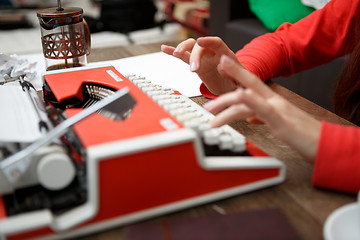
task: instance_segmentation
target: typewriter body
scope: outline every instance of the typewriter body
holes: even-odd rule
[[[44,97],[49,117],[55,126],[71,118],[88,106],[123,88],[127,89],[132,98],[125,103],[127,110],[119,117],[114,117],[109,113],[99,111],[74,124],[62,136],[43,147],[37,155],[38,160],[33,160],[31,173],[37,180],[7,188],[1,185],[0,208],[0,236],[6,239],[18,239],[37,238],[62,239],[91,233],[218,200],[281,183],[285,178],[285,167],[280,161],[267,155],[229,126],[212,130],[206,122],[213,116],[189,99],[173,90],[153,85],[142,77],[132,75],[124,76],[112,66],[95,66],[56,71],[44,74]],[[68,180],[57,179],[42,172],[46,170],[46,158],[60,147],[62,147],[60,159],[66,158],[71,167],[59,167],[58,173]]]

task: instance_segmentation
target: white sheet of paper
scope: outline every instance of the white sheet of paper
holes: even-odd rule
[[[130,57],[113,61],[109,61],[118,71],[124,75],[131,73],[144,76],[153,83],[172,88],[178,91],[182,94],[188,97],[197,96],[201,94],[199,88],[202,81],[197,74],[190,71],[189,65],[174,57],[161,52],[160,52],[131,57]]]
[[[0,117],[1,121],[0,128],[0,142],[21,142],[23,143],[32,142],[36,140],[42,136],[39,127],[39,119],[35,109],[32,105],[30,97],[24,92],[20,86],[4,85],[0,87]]]

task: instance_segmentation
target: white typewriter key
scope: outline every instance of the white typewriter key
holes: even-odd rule
[[[186,105],[187,104],[186,101],[182,100],[184,99],[178,98],[180,99],[175,99],[176,102]]]
[[[153,99],[160,100],[164,100],[166,99],[171,100],[175,102],[178,101],[178,97],[175,95],[158,95],[153,97],[155,98]]]
[[[137,76],[133,77],[133,80],[144,80],[147,78],[145,77],[140,75],[136,75]]]
[[[203,121],[201,122],[203,123],[198,126],[198,130],[201,132],[207,131],[207,130],[211,129],[211,127],[209,123],[207,122],[203,122]]]
[[[205,116],[200,116],[199,118],[202,122],[207,123],[209,123],[211,119],[211,117]],[[221,128],[216,128],[219,129]]]
[[[174,93],[174,91],[172,90],[162,90],[161,92],[164,94],[173,95]]]
[[[139,87],[146,87],[151,85],[151,82],[145,80],[143,81],[134,81],[135,85]]]
[[[159,95],[164,95],[165,94],[164,91],[154,90],[152,91],[145,92],[150,96]]]
[[[176,95],[165,95],[163,95],[168,97],[166,98],[168,98],[179,101],[179,100],[182,101],[184,100],[181,100],[180,96]]]
[[[181,108],[180,110],[179,108],[178,115],[183,114],[191,114],[192,117],[195,118],[199,119],[200,121],[200,119],[197,114],[196,112],[192,111],[192,109],[190,108]]]
[[[197,111],[195,110],[197,109],[190,108],[189,111],[193,112],[196,117],[203,122],[208,122],[208,120],[205,121],[204,119],[204,115],[201,113]]]
[[[182,105],[180,104],[175,103],[173,104],[169,104],[164,106],[164,109],[168,111],[175,109],[182,109]]]
[[[143,91],[147,90],[148,91],[152,91],[150,90],[155,91],[156,91],[156,89],[147,84],[142,84],[144,83],[141,84],[137,84],[135,85]]]
[[[246,150],[246,138],[240,135],[238,136],[233,137],[233,147],[232,151],[237,152],[242,152]]]
[[[187,112],[183,114],[178,116],[177,119],[178,121],[182,122],[187,121],[193,119],[194,119],[194,115],[193,113],[189,113]]]
[[[185,127],[193,129],[197,131],[198,129],[198,127],[200,123],[198,120],[199,119],[192,119],[187,121],[186,121],[183,123]]]
[[[167,87],[163,87],[161,88],[165,91],[172,91],[173,93],[174,89]]]
[[[151,81],[144,79],[140,79],[136,78],[136,79],[131,80],[135,83],[139,83],[137,84],[144,83],[149,83],[150,85]]]
[[[173,108],[175,109],[170,109],[169,112],[172,116],[176,117],[185,113],[186,113],[186,110],[182,108]],[[164,107],[165,109],[167,108],[165,107]]]
[[[167,99],[161,99],[157,101],[159,105],[160,104],[162,106],[164,106],[168,104],[172,104],[176,102],[176,100],[169,98],[165,98]]]
[[[216,145],[220,143],[220,139],[219,139],[222,132],[220,129],[214,128],[203,132],[204,142],[209,145]]]
[[[132,73],[125,74],[124,76],[130,80],[130,79],[136,78],[136,74]],[[129,78],[131,78],[129,79]]]
[[[158,91],[149,91],[145,93],[147,94],[147,95],[151,97],[153,97],[154,95],[158,95],[162,94]]]
[[[225,133],[225,134],[220,135],[219,139],[220,143],[219,148],[222,150],[231,150],[233,147],[233,139],[231,135]]]
[[[153,84],[152,84],[149,86],[159,91],[163,91],[164,90],[161,86]]]
[[[210,125],[205,123],[204,123],[198,119],[195,119],[188,121],[183,125],[191,127],[194,130],[199,134],[202,135],[202,133],[206,130],[210,129]]]
[[[137,86],[142,85],[142,84],[147,85],[151,84],[151,82],[147,80],[134,80],[133,83],[134,84]]]
[[[171,97],[167,95],[156,95],[155,97],[154,95],[152,99],[155,101],[158,101],[167,99],[171,99]]]
[[[152,91],[156,91],[157,89],[153,87],[149,86],[143,86],[138,88],[141,88],[142,91],[146,93]]]

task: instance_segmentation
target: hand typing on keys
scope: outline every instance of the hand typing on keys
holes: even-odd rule
[[[209,121],[215,116],[188,98],[182,95],[175,95],[173,90],[169,88],[164,88],[158,85],[151,84],[151,81],[146,80],[145,77],[133,75],[125,76],[167,111],[175,118],[186,127],[190,128],[196,131],[203,140],[203,144],[205,145],[205,154],[225,154],[219,152],[226,150],[232,152],[232,154],[236,154],[244,152],[246,147],[246,141],[245,137],[229,126],[225,125],[215,128],[211,128]],[[206,149],[212,149],[209,151]]]

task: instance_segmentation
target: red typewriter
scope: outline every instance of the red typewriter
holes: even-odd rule
[[[95,66],[48,72],[44,77],[44,99],[47,106],[46,111],[54,126],[50,129],[44,140],[40,140],[29,145],[30,151],[19,157],[23,162],[14,168],[15,161],[1,160],[10,163],[1,165],[0,204],[0,235],[6,239],[49,238],[61,239],[83,235],[126,224],[252,191],[281,183],[285,178],[285,167],[282,162],[267,155],[228,125],[213,130],[207,123],[213,116],[191,100],[175,91],[153,84],[144,77],[133,75],[124,76],[112,66]],[[80,119],[78,116],[122,91],[117,100],[88,114]]]

